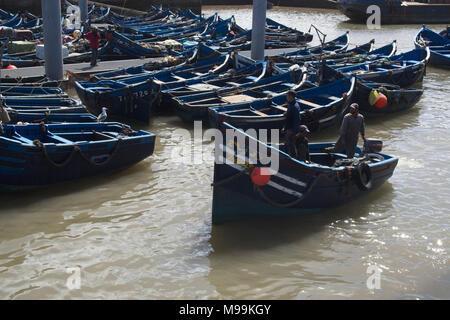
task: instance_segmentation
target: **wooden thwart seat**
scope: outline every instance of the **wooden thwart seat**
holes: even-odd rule
[[[336,101],[340,100],[341,98],[338,97],[325,94],[321,95],[321,97],[322,97]]]
[[[230,85],[238,87],[242,85],[241,84],[233,82],[228,81],[227,83]]]
[[[252,97],[247,95],[241,94],[236,94],[238,95],[224,96],[221,99],[227,103],[233,104],[234,103],[240,103],[251,102],[255,100],[256,99]]]
[[[186,79],[179,76],[174,75],[173,78],[177,79],[181,81],[187,80]]]
[[[288,111],[287,110],[287,108],[282,106],[274,106],[274,108],[276,108],[284,112]]]
[[[192,89],[201,91],[206,90],[211,90],[220,89],[220,87],[213,85],[205,83],[197,83],[195,84],[189,85],[188,87]]]
[[[269,116],[268,115],[262,112],[255,110],[249,110],[252,112],[260,116],[267,117],[265,116]]]
[[[306,100],[300,99],[299,102],[305,105],[316,108],[321,107],[323,106],[320,105]]]
[[[116,137],[108,135],[107,134],[96,131],[92,131],[93,134],[105,138],[109,140],[111,139],[115,139]]]

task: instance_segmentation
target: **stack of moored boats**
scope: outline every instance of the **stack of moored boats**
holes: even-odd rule
[[[99,122],[105,109],[111,118],[145,122],[161,113],[174,113],[187,122],[202,121],[224,133],[231,130],[238,137],[252,141],[279,158],[279,169],[272,172],[259,156],[251,162],[249,150],[240,153],[234,141],[222,140],[215,145],[223,159],[234,159],[233,163],[216,162],[214,167],[213,224],[244,216],[307,212],[341,204],[379,186],[393,174],[398,159],[381,153],[381,141],[372,141],[357,150],[353,159],[347,159],[344,154],[334,152],[332,143],[310,144],[311,162],[300,161],[288,155],[285,146],[266,141],[248,133],[274,129],[281,134],[286,118],[286,93],[294,89],[300,109],[301,121],[312,133],[329,129],[340,124],[351,103],[358,103],[364,116],[385,116],[411,108],[418,102],[424,90],[411,87],[423,80],[428,61],[446,50],[448,40],[443,32],[436,36],[424,28],[417,37],[415,50],[398,54],[396,41],[375,49],[375,39],[350,49],[349,32],[319,46],[307,47],[313,36],[268,19],[266,26],[266,47],[287,48],[285,53],[256,62],[238,53],[251,45],[251,32],[238,26],[234,18],[223,20],[217,14],[206,18],[187,11],[179,12],[153,7],[146,15],[130,18],[105,9],[92,7],[91,21],[111,24],[115,28],[103,31],[108,42],[99,52],[105,56],[112,53],[128,57],[162,55],[164,60],[126,69],[95,74],[87,81],[76,81],[75,86],[82,103],[71,99],[51,82],[35,77],[19,84],[10,79],[1,86],[3,104],[10,114],[12,125],[3,125],[0,150],[2,158],[1,185],[12,187],[30,187],[75,179],[129,166],[151,155],[154,147],[155,135],[142,131],[133,131],[129,126],[118,123]],[[373,103],[373,96],[382,96],[386,99],[382,105]],[[265,179],[255,179],[265,169]]]
[[[2,112],[0,127],[0,189],[5,190],[20,190],[45,186],[56,183],[60,183],[126,168],[148,157],[153,153],[155,138],[153,134],[143,131],[134,131],[129,126],[116,122],[103,122],[106,120],[88,113],[84,105],[70,97],[51,81],[42,86],[42,82],[10,83],[0,85]]]

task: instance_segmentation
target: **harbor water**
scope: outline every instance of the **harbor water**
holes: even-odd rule
[[[154,155],[126,171],[24,193],[0,194],[0,299],[318,299],[450,299],[450,271],[449,264],[450,236],[450,136],[450,72],[429,67],[423,83],[424,95],[417,105],[407,112],[366,121],[367,137],[383,139],[385,153],[399,157],[399,164],[392,178],[377,190],[344,206],[311,215],[254,221],[240,221],[218,226],[211,226],[213,162],[179,164],[173,150],[182,143],[174,131],[181,127],[193,131],[193,126],[182,122],[175,116],[154,117],[148,127],[138,127],[155,133],[158,138]],[[364,44],[374,37],[377,48],[397,38],[400,52],[412,49],[414,37],[421,25],[383,26],[381,30],[368,30],[366,26],[346,23],[346,17],[337,11],[321,9],[276,8],[267,12],[268,17],[306,32],[313,23],[331,40],[349,29],[351,44]],[[217,11],[224,19],[234,14],[239,25],[251,28],[251,7],[207,7],[202,11],[207,15]],[[310,141],[336,141],[338,127],[311,137]],[[200,144],[209,154],[213,152],[214,143],[206,141]],[[371,286],[371,276],[378,275],[379,270],[379,286]],[[438,31],[446,26],[431,26]],[[315,32],[313,44],[319,43]]]

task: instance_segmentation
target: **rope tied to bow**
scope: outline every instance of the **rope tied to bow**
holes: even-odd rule
[[[82,151],[77,145],[74,145],[72,150],[69,156],[63,161],[59,163],[54,161],[49,155],[45,145],[41,141],[37,139],[33,141],[34,145],[43,152],[44,156],[49,163],[56,167],[61,168],[67,166],[72,160],[76,153],[79,153],[82,158],[90,164],[96,166],[101,166],[105,165],[110,162],[112,158],[116,155],[122,142],[122,138],[119,138],[111,154],[107,158],[107,159],[102,162],[95,162],[84,153]]]

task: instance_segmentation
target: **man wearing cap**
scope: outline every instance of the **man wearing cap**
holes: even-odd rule
[[[353,158],[355,153],[359,135],[361,132],[362,139],[366,142],[365,133],[365,129],[364,118],[359,112],[359,106],[356,102],[350,105],[350,110],[348,114],[344,116],[342,124],[340,130],[340,136],[338,140],[335,145],[334,152],[340,152],[344,149],[346,150],[347,158]]]
[[[303,125],[302,124],[299,128],[299,132],[296,134],[295,139],[296,159],[300,161],[303,161],[309,163],[310,161],[309,146],[309,142],[307,138],[306,139],[306,135],[310,132],[307,126]]]
[[[285,113],[285,124],[282,130],[283,133],[285,133],[285,142],[287,149],[287,151],[291,157],[295,157],[295,136],[299,131],[300,123],[301,119],[300,112],[301,110],[299,105],[296,100],[296,91],[290,90],[287,94],[287,110]]]

